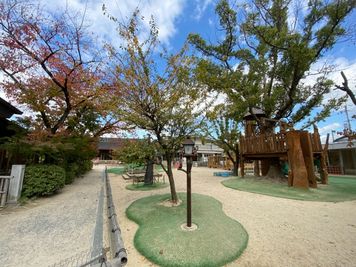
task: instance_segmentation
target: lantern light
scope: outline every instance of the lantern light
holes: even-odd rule
[[[182,143],[184,150],[184,156],[193,156],[193,149],[195,144],[193,140],[190,139],[190,137],[186,137],[188,138]]]

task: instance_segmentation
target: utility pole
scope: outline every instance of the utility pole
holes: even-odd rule
[[[345,104],[345,110],[347,121],[348,130],[351,131],[352,129],[351,128],[351,124],[348,113],[347,104]]]

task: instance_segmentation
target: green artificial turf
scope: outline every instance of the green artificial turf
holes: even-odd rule
[[[111,168],[107,169],[107,172],[109,173],[118,174],[116,175],[121,175],[125,173],[126,172],[126,168],[124,167],[114,167],[116,168]]]
[[[237,177],[222,181],[222,184],[227,187],[243,191],[262,194],[277,197],[293,199],[310,201],[333,202],[338,202],[352,200],[356,200],[356,177],[341,177],[329,176],[329,184],[327,185],[318,184],[318,188],[300,189],[292,187],[288,187],[287,182],[283,184],[270,181],[262,178],[248,177],[243,178]]]
[[[155,183],[151,185],[146,185],[143,183],[134,184],[130,184],[126,186],[126,189],[136,191],[147,191],[159,189],[163,188],[168,187],[169,184],[167,183],[162,183],[158,182],[160,183]]]
[[[248,234],[240,223],[232,219],[224,214],[221,203],[211,197],[198,194],[192,194],[192,222],[199,226],[197,230],[191,232],[183,231],[180,226],[186,222],[186,193],[180,193],[179,198],[183,200],[182,204],[176,207],[167,207],[159,204],[170,198],[170,195],[157,195],[143,198],[136,201],[131,204],[126,211],[128,218],[139,224],[139,228],[135,235],[134,242],[136,248],[140,253],[153,262],[161,266],[185,266],[189,267],[200,266],[208,267],[215,266],[221,266],[238,258],[247,246],[248,238]]]

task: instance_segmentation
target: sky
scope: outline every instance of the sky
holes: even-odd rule
[[[146,24],[145,28],[148,30],[148,19],[153,16],[157,24],[159,31],[159,40],[173,53],[181,48],[185,41],[189,33],[199,33],[203,38],[214,41],[219,37],[219,29],[218,20],[214,10],[218,0],[101,0],[78,0],[56,1],[42,1],[42,4],[51,12],[67,7],[70,10],[78,10],[80,14],[84,14],[90,29],[98,35],[98,42],[105,40],[115,44],[119,42],[115,29],[115,24],[103,15],[102,6],[104,3],[109,14],[121,20],[126,20],[137,6],[142,14],[145,18]],[[311,70],[316,70],[326,62],[330,63],[335,65],[335,71],[331,73],[329,77],[337,84],[341,84],[342,80],[340,73],[341,69],[345,73],[349,80],[350,87],[356,94],[356,29],[356,12],[354,11],[348,18],[345,23],[346,27],[353,29],[350,40],[344,40],[336,45],[333,49],[324,54],[324,58],[313,66]],[[341,131],[347,121],[345,111],[345,107],[340,107],[340,110],[334,111],[330,117],[324,121],[318,123],[319,130],[324,140],[327,133],[331,133],[332,130]],[[349,100],[346,104],[352,128],[356,130],[356,120],[351,118],[356,112],[356,106]],[[333,91],[326,98],[333,98],[345,94],[341,91]],[[307,77],[305,83],[312,83],[315,77]],[[241,0],[234,0],[234,4],[239,4]],[[302,6],[307,1],[301,0]],[[0,96],[4,98],[4,94],[0,92]],[[335,138],[340,137],[334,134]]]

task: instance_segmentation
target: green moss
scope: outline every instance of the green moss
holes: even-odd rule
[[[238,258],[247,246],[248,238],[248,234],[240,223],[228,217],[223,213],[221,203],[211,197],[197,194],[192,194],[192,222],[198,225],[198,229],[194,231],[190,232],[183,231],[180,226],[186,222],[186,194],[180,193],[179,198],[183,200],[182,204],[176,207],[167,207],[160,204],[171,197],[168,195],[156,195],[140,199],[131,204],[126,211],[128,218],[141,225],[135,235],[134,242],[135,246],[140,253],[153,262],[161,266],[187,266],[191,267],[198,266],[221,266]]]
[[[223,181],[222,182],[223,185],[230,188],[248,192],[255,193],[277,197],[300,200],[328,202],[338,202],[352,200],[356,200],[356,177],[339,177],[329,176],[329,185],[318,184],[318,188],[302,189],[287,186],[287,183],[283,184],[277,183],[267,180],[246,177],[242,178],[237,177]]]
[[[169,184],[167,183],[155,183],[151,185],[145,185],[144,183],[140,183],[138,184],[130,184],[126,186],[126,189],[136,191],[147,191],[159,189],[163,188],[168,187]]]

